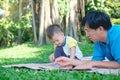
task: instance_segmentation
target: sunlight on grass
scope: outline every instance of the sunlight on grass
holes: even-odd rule
[[[37,60],[42,60],[44,57],[44,59],[49,60],[45,58],[48,58],[48,55],[52,53],[53,49],[52,47],[48,47],[45,45],[44,47],[44,45],[39,47],[32,44],[23,44],[21,45],[16,46],[9,48],[5,48],[4,50],[4,48],[0,50],[0,63],[6,62],[10,63],[9,62],[11,63],[13,61],[14,62],[18,62],[16,61],[21,62],[19,61],[23,62],[28,61],[32,61],[33,60],[34,62],[35,58]],[[51,44],[50,46],[52,46]],[[24,60],[26,61],[23,61]]]
[[[24,63],[39,62],[48,62],[49,60],[49,55],[54,52],[53,46],[54,45],[50,44],[39,46],[33,44],[27,43],[20,45],[7,48],[1,48],[0,51],[0,65],[5,64],[11,64],[20,63]],[[92,54],[93,48],[93,44],[83,43],[81,44],[79,44],[79,46],[81,50],[82,51],[84,56],[87,56]]]
[[[0,57],[5,58],[28,58],[37,56],[37,53],[35,54],[36,53],[34,52],[39,52],[43,50],[40,48],[32,47],[28,47],[27,44],[22,44],[24,45],[20,45],[15,47],[4,49],[0,51]]]

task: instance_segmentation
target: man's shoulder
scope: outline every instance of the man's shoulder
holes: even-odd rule
[[[112,36],[112,37],[116,36],[120,36],[120,25],[113,25],[109,31],[108,32],[108,36]]]
[[[99,41],[97,42],[95,42],[94,45],[97,46],[101,46],[102,48],[102,45],[106,45],[106,43]]]
[[[120,27],[120,25],[112,25],[112,27]]]
[[[120,30],[120,25],[112,25],[111,30]]]

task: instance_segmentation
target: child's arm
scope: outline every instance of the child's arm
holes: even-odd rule
[[[68,40],[68,47],[70,50],[70,59],[75,59],[75,55],[76,51],[77,41],[75,39],[71,38]],[[74,67],[72,66],[67,66],[68,69],[72,69]]]
[[[49,57],[50,61],[53,62],[54,62],[55,59],[54,54],[53,52]],[[54,43],[54,51],[56,47],[56,46]]]
[[[70,58],[73,59],[75,58],[76,48],[77,47],[71,47],[70,50]]]
[[[73,47],[70,48],[70,58],[73,59],[75,58],[76,49],[77,48],[73,46]],[[67,66],[67,69],[72,69],[74,67],[72,66]]]
[[[52,53],[49,57],[50,61],[53,62],[55,58],[54,57],[54,53]]]
[[[73,59],[75,58],[76,49],[77,43],[77,41],[71,37],[67,40],[69,41],[67,43],[69,50],[70,48],[70,58]]]

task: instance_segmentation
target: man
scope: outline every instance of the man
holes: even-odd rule
[[[93,55],[92,60],[77,60],[69,59],[64,57],[60,57],[56,59],[56,63],[57,63],[61,66],[72,65],[76,67],[73,69],[91,69],[92,67],[109,68],[120,68],[120,26],[116,25],[112,26],[111,23],[110,19],[108,15],[102,12],[98,11],[93,11],[89,13],[83,18],[82,23],[85,27],[84,30],[85,28],[86,35],[88,38],[94,42],[94,51]],[[105,57],[110,61],[103,61],[105,58]]]

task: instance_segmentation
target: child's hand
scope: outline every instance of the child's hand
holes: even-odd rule
[[[51,62],[54,62],[55,57],[54,59],[54,53],[50,55],[49,58]]]

